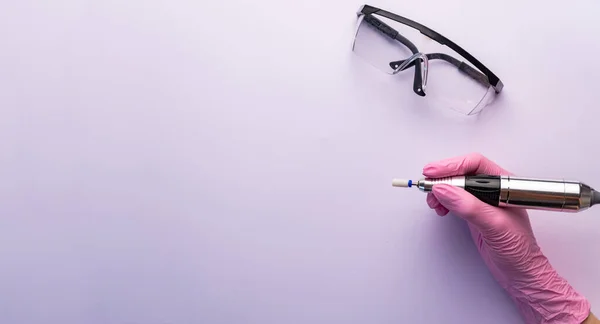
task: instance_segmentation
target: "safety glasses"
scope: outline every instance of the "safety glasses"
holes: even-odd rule
[[[417,95],[428,98],[434,105],[448,108],[467,115],[474,115],[490,104],[503,89],[503,84],[498,77],[473,56],[456,44],[433,30],[409,19],[369,5],[363,5],[358,12],[358,23],[352,50],[373,66],[389,74],[400,77],[414,67],[413,90]]]

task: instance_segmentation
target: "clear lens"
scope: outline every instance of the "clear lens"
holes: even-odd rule
[[[471,115],[480,112],[494,97],[494,90],[488,85],[484,85],[458,69],[455,65],[441,59],[429,60],[429,78],[427,95],[427,99],[432,101],[436,107],[448,108],[464,114]],[[454,54],[452,56],[458,59]]]
[[[495,98],[495,91],[487,82],[487,78],[459,54],[429,38],[413,28],[378,15],[374,14],[368,16],[360,15],[353,50],[353,51],[371,65],[384,72],[395,76],[412,79],[414,75],[414,66],[410,66],[399,72],[398,67],[408,59],[414,59],[414,54],[406,43],[406,39],[415,46],[418,51],[416,54],[423,53],[427,55],[428,60],[417,58],[415,62],[422,65],[423,76],[427,78],[426,96],[422,99],[427,101],[434,106],[453,110],[462,114],[471,115],[477,114]],[[412,87],[412,82],[406,83],[406,87]],[[396,30],[400,36],[393,38]]]
[[[367,62],[382,71],[393,75],[395,70],[390,64],[392,62],[407,59],[413,55],[409,48],[401,43],[385,34],[375,26],[366,20],[364,15],[360,15],[359,20],[358,27],[354,43],[353,51]],[[387,19],[373,14],[372,16],[383,22],[387,25],[397,30],[398,26],[395,26],[393,21]]]

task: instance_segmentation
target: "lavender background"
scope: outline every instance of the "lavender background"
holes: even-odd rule
[[[579,179],[600,188],[597,155],[598,85],[600,48],[597,1],[573,0],[568,6],[542,1],[430,1],[426,3],[382,1],[371,3],[414,19],[443,33],[478,57],[503,79],[506,87],[502,97],[477,118],[462,119],[421,107],[409,87],[400,87],[394,79],[364,64],[350,52],[358,1],[274,1],[100,0],[5,1],[0,6],[0,324],[63,323],[109,324],[242,323],[520,323],[517,312],[481,262],[462,221],[453,217],[439,218],[426,207],[424,194],[390,188],[392,177],[418,177],[423,166],[430,161],[478,150],[512,171],[521,175]],[[557,269],[597,307],[600,303],[600,266],[600,210],[580,214],[530,213],[540,244]]]

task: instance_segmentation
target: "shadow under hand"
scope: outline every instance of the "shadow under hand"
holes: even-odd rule
[[[494,279],[481,258],[472,238],[468,225],[465,221],[449,213],[446,217],[436,219],[420,229],[426,232],[419,234],[422,238],[420,247],[423,254],[422,261],[427,263],[426,268],[435,270],[427,271],[431,279],[431,287],[440,287],[443,293],[449,293],[454,297],[449,300],[443,300],[444,308],[453,309],[459,312],[464,312],[462,320],[471,316],[479,318],[496,318],[489,323],[521,323],[522,319],[512,301]],[[432,218],[436,216],[426,215]]]

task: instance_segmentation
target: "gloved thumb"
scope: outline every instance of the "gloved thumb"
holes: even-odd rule
[[[483,202],[468,192],[461,188],[445,184],[437,184],[433,186],[432,193],[443,206],[451,212],[477,226],[484,225],[489,215],[497,210],[497,207],[492,206]]]

